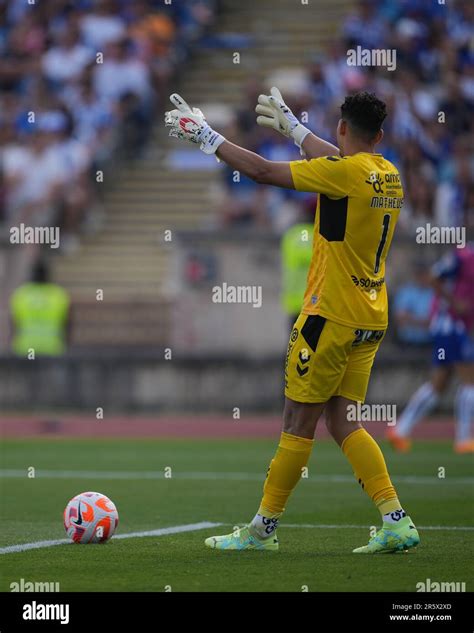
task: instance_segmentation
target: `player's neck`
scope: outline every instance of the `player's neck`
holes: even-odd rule
[[[347,145],[344,149],[344,156],[351,156],[360,153],[372,153],[372,154],[376,153],[374,145],[367,144],[363,143],[352,142],[347,144]]]

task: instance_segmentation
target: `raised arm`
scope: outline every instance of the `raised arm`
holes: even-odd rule
[[[256,120],[258,125],[273,129],[285,136],[292,139],[295,143],[304,153],[304,157],[307,159],[317,158],[325,156],[339,156],[339,148],[312,133],[309,129],[302,125],[286,104],[278,88],[272,87],[270,95],[260,95],[256,109],[258,116]]]
[[[223,136],[216,132],[210,127],[201,111],[197,108],[191,109],[187,103],[178,94],[172,94],[170,99],[176,109],[165,113],[165,125],[170,128],[170,135],[199,145],[203,152],[209,154],[215,154],[218,160],[222,160],[234,169],[244,174],[257,182],[287,188],[294,188],[289,163],[269,161],[255,153],[238,146],[226,140]]]
[[[272,161],[267,160],[257,154],[225,140],[217,150],[216,155],[234,169],[244,174],[256,182],[263,184],[268,184],[290,189],[294,189],[293,180],[289,163]]]
[[[321,138],[310,132],[304,139],[301,145],[303,151],[306,159],[317,158],[327,156],[339,156],[340,154],[339,149],[331,143]]]

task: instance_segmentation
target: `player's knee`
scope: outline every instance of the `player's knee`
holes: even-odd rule
[[[286,399],[283,420],[283,432],[301,437],[313,438],[317,421],[324,405],[313,406],[293,401]]]
[[[339,432],[341,425],[340,421],[336,418],[327,416],[325,421],[327,430],[332,437],[336,439],[336,438],[339,434]]]
[[[341,445],[343,441],[348,435],[362,427],[358,421],[347,420],[347,417],[333,417],[327,416],[325,421],[328,432],[339,445]]]

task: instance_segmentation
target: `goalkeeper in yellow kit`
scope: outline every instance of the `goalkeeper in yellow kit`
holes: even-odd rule
[[[388,310],[385,280],[385,262],[403,200],[403,192],[397,168],[374,150],[383,136],[382,124],[386,116],[386,105],[374,95],[363,92],[345,98],[337,128],[337,147],[317,137],[301,124],[288,107],[277,89],[273,88],[270,95],[260,95],[257,109],[259,125],[271,127],[290,138],[300,147],[304,160],[285,162],[269,161],[228,141],[210,127],[201,111],[191,107],[176,93],[170,97],[175,109],[165,114],[165,122],[172,136],[198,144],[205,153],[212,154],[259,183],[310,192],[319,193],[314,226],[313,253],[302,311],[291,331],[285,366],[285,400],[283,428],[278,448],[268,470],[262,501],[256,515],[248,525],[229,534],[207,538],[205,544],[211,548],[229,550],[278,550],[277,527],[289,496],[299,481],[312,449],[317,422],[324,410],[327,428],[350,462],[357,480],[382,514],[382,527],[366,546],[355,549],[354,553],[380,553],[406,550],[416,546],[420,539],[415,526],[403,509],[390,479],[382,452],[373,438],[348,413],[356,403],[364,401],[374,358],[387,328]]]

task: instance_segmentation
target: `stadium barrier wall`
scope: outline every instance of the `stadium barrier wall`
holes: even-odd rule
[[[230,416],[236,406],[242,413],[263,411],[280,412],[283,404],[283,357],[246,358],[242,356],[175,358],[169,361],[150,355],[148,359],[142,356],[103,354],[100,358],[87,356],[65,357],[58,359],[39,358],[34,361],[11,358],[0,358],[0,406],[3,414],[13,411],[39,412],[43,410],[82,410],[94,415],[98,406],[106,412],[193,412],[227,412]],[[428,364],[421,358],[411,360],[406,357],[400,358],[378,359],[374,367],[367,401],[371,403],[404,405],[409,395],[425,380]],[[453,387],[443,400],[440,411],[452,411]]]
[[[204,355],[211,351],[223,354],[241,354],[259,358],[265,355],[273,355],[286,346],[289,334],[288,318],[282,311],[280,295],[281,284],[280,239],[265,232],[251,231],[225,231],[219,232],[205,230],[177,233],[171,268],[173,275],[169,282],[169,291],[173,304],[173,311],[171,341],[173,350],[181,354],[197,353]],[[415,259],[425,261],[428,267],[446,251],[446,247],[435,245],[416,245],[414,239],[405,238],[394,241],[389,256],[386,275],[390,301],[394,300],[395,290],[399,285],[413,280],[413,264]],[[245,287],[257,292],[261,287],[262,305],[256,308],[250,303],[214,303],[215,288],[221,288]],[[394,332],[393,320],[381,352],[395,356],[401,352],[390,344]]]

